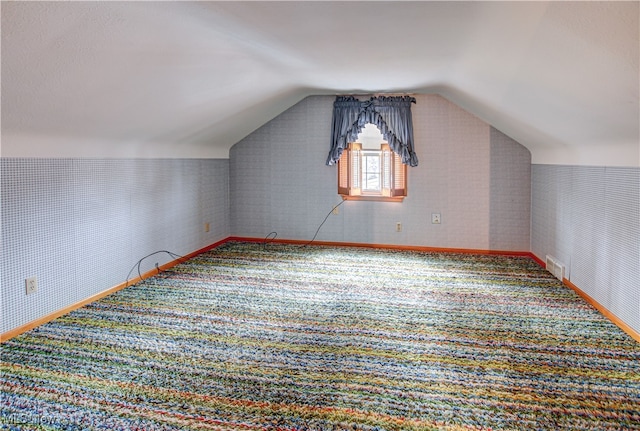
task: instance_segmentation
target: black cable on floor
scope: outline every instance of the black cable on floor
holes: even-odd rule
[[[277,236],[277,232],[273,231],[267,235],[263,241],[263,249],[266,249],[266,245],[274,241]],[[273,235],[273,237],[270,236]]]
[[[140,267],[142,262],[146,259],[154,255],[162,253],[166,253],[167,254],[174,259],[184,258],[184,256],[179,255],[170,251],[164,250],[159,250],[141,258],[131,269],[128,274],[125,283],[125,287],[129,285],[129,278],[134,269],[137,267],[137,270],[140,281],[142,280],[142,276]],[[156,263],[156,269],[159,274],[160,270]]]

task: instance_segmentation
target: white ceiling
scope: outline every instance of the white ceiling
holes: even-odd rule
[[[230,146],[309,94],[382,93],[439,93],[531,149],[533,162],[627,166],[640,166],[639,55],[640,51],[639,2],[241,2],[2,2],[2,156],[227,157]]]

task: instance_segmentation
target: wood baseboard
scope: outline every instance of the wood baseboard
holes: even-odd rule
[[[531,252],[472,249],[443,248],[435,247],[411,246],[403,246],[383,244],[374,244],[354,243],[315,241],[312,243],[316,245],[362,247],[401,250],[435,252],[496,255],[517,256],[529,257],[538,263],[542,268],[546,267],[546,263]],[[565,285],[573,290],[607,318],[635,340],[640,342],[640,333],[636,331],[568,280],[566,278],[562,281]],[[261,238],[229,237],[229,241],[238,241],[293,244],[298,244],[303,245],[309,243],[308,241],[296,240],[276,239],[272,240]]]
[[[271,239],[248,237],[229,237],[228,241],[252,242],[263,243],[267,244],[272,243],[307,245],[333,246],[338,247],[354,247],[399,250],[450,253],[493,255],[501,255],[531,257],[539,263],[543,263],[529,251],[488,250],[482,249],[446,248],[438,247],[416,246],[408,246],[388,244],[379,244],[323,241],[316,241],[310,242],[305,240]]]
[[[607,318],[635,340],[640,343],[640,333],[632,328],[590,296],[579,288],[568,279],[564,278],[562,283],[564,284],[575,292]]]
[[[134,278],[107,289],[89,297],[26,324],[13,329],[4,333],[0,334],[0,343],[4,342],[23,333],[49,322],[72,311],[112,294],[120,290],[137,283],[140,281],[153,276],[162,271],[172,267],[202,253],[210,250],[228,241],[227,238],[184,256],[164,264],[156,269],[151,270]]]
[[[240,237],[231,236],[215,243],[167,263],[130,280],[119,284],[48,315],[1,334],[0,339],[1,343],[77,309],[145,279],[153,276],[158,273],[230,241],[234,241],[276,243],[306,245],[310,241],[299,240],[275,239],[271,240],[262,238]],[[403,246],[384,244],[375,244],[317,241],[313,241],[313,245],[332,246],[339,246],[388,249],[414,251],[439,252],[473,254],[501,255],[529,257],[536,261],[540,266],[545,267],[545,263],[531,252],[449,248],[414,246]],[[640,342],[640,334],[568,280],[564,278],[563,283],[573,290],[612,322],[635,340]]]

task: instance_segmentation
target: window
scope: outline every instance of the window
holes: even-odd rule
[[[386,142],[379,143],[382,137],[376,126],[367,123],[365,130],[370,126],[374,129],[380,137],[377,149],[373,148],[370,142],[363,146],[361,142],[350,143],[343,153],[338,162],[338,192],[344,199],[361,200],[402,201],[406,194],[406,186],[407,170],[400,157],[392,151]],[[360,134],[358,138],[367,141],[371,136]]]
[[[338,192],[344,199],[363,200],[402,201],[407,194],[407,165],[414,167],[418,165],[418,158],[413,148],[413,130],[411,110],[411,104],[416,103],[415,97],[407,96],[378,96],[362,101],[353,96],[336,96],[334,103],[331,137],[331,147],[326,160],[327,167],[338,163]],[[361,136],[368,128],[375,130],[377,137],[374,143],[364,141]]]

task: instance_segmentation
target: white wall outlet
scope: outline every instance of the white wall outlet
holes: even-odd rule
[[[401,232],[402,230],[402,224],[401,222],[397,222],[396,225],[396,232]]]
[[[339,214],[339,209],[337,206],[333,208],[332,213],[332,214],[337,215]]]
[[[441,214],[439,213],[432,213],[431,216],[432,224],[440,224],[441,222]]]
[[[38,277],[34,276],[25,279],[25,283],[26,293],[28,295],[37,292],[38,288],[37,278]]]
[[[211,223],[207,222],[204,224],[204,228],[205,232],[209,232],[210,230],[210,224]]]

